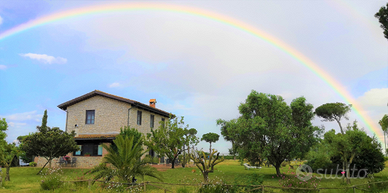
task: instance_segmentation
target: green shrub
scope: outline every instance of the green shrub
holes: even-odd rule
[[[63,183],[60,179],[54,176],[50,176],[52,177],[49,177],[41,181],[41,184],[40,184],[43,190],[53,190],[61,187]]]
[[[279,185],[283,187],[298,188],[317,188],[320,182],[320,179],[314,178],[309,179],[311,180],[306,181],[302,181],[297,178],[295,172],[293,171],[288,170],[287,175],[284,173],[279,176],[278,175],[279,181]],[[284,189],[281,191],[286,192],[291,192],[295,193],[304,192],[319,192],[319,190],[311,190],[291,189]]]
[[[177,193],[189,193],[189,190],[183,187],[182,187],[178,189],[177,188]]]
[[[73,180],[78,181],[73,183],[77,186],[86,186],[88,185],[88,181],[85,181],[89,179],[85,178],[85,176],[80,176],[78,177],[77,177]]]
[[[150,155],[146,155],[143,159],[143,161],[147,162],[145,163],[150,163],[155,164],[159,163],[159,159],[156,157],[151,157]]]
[[[281,164],[281,167],[286,167],[287,166],[287,162],[283,161]]]
[[[253,190],[252,192],[252,188],[253,189],[259,188],[254,186],[262,185],[264,181],[264,175],[255,173],[251,174],[246,174],[235,177],[233,185],[234,184],[244,184],[248,186],[244,187],[239,187],[235,186],[233,191],[237,191],[238,190],[242,192],[250,192],[254,193],[257,192],[261,192],[261,190]]]
[[[30,161],[29,166],[34,167],[38,166],[37,165],[37,163],[35,162],[31,162]]]
[[[234,187],[230,186],[227,186],[223,184],[204,184],[199,188],[198,193],[232,193],[236,192]]]
[[[49,168],[42,173],[41,176],[42,180],[40,185],[43,190],[53,190],[61,187],[63,183],[61,180],[62,175],[63,177],[63,172],[60,167],[55,167],[53,168]]]

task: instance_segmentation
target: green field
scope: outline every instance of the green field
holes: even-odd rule
[[[89,189],[85,186],[77,186],[71,183],[67,184],[63,187],[54,191],[43,191],[40,187],[41,176],[36,174],[40,168],[22,167],[11,168],[11,182],[3,182],[3,188],[0,188],[0,193],[4,192],[107,192],[106,190],[99,187],[100,183],[98,182]],[[209,179],[213,181],[222,181],[227,184],[232,184],[238,179],[253,173],[264,174],[264,185],[279,186],[279,178],[277,178],[275,168],[271,167],[264,167],[260,170],[245,170],[244,166],[240,166],[239,162],[232,160],[226,160],[215,167],[215,172],[209,175]],[[189,168],[183,168],[171,169],[161,172],[164,178],[164,182],[169,183],[185,183],[196,184],[202,182],[203,178],[197,167],[191,167]],[[73,180],[81,176],[88,170],[82,169],[63,169],[63,180],[66,181]],[[318,186],[319,187],[346,187],[347,185],[342,184],[340,179],[322,179]],[[169,185],[158,185],[174,192],[178,189],[185,187],[193,191],[198,187],[181,186],[177,185],[173,186]],[[387,169],[375,175],[375,179],[382,180],[388,180],[388,169]],[[367,179],[352,179],[352,185],[367,183]],[[147,185],[147,192],[164,192],[161,190]],[[345,192],[345,190],[323,190],[319,192]],[[282,172],[288,173],[289,170],[289,166],[282,168]],[[278,189],[265,189],[271,192],[282,192]],[[149,178],[145,178],[144,181],[157,181],[157,180]],[[93,175],[85,175],[85,178],[90,179]],[[138,179],[138,182],[142,182],[142,179]],[[356,192],[363,192],[360,190],[356,190]],[[353,190],[349,190],[348,192],[353,192]],[[193,168],[196,171],[193,173]]]

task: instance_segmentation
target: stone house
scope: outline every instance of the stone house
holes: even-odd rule
[[[65,131],[69,133],[73,131],[76,133],[75,140],[81,149],[80,151],[69,153],[68,156],[77,158],[76,167],[87,168],[100,164],[102,159],[107,152],[102,148],[101,144],[111,144],[114,139],[120,132],[120,128],[127,126],[135,128],[142,133],[146,134],[150,132],[152,128],[158,128],[160,121],[168,120],[171,113],[156,108],[156,99],[149,100],[149,105],[125,98],[106,93],[98,90],[96,90],[58,105],[58,107],[66,112],[66,126]],[[36,161],[38,165],[42,165],[46,162],[44,158],[39,158]],[[149,154],[154,156],[152,149]],[[57,158],[53,162],[57,162]]]

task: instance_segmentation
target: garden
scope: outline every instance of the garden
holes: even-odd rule
[[[214,172],[209,175],[210,183],[217,184],[228,184],[233,185],[237,184],[246,185],[260,185],[275,186],[280,187],[279,182],[280,178],[275,175],[276,169],[273,167],[263,167],[260,169],[245,170],[238,160],[230,160],[226,160],[216,166]],[[41,185],[43,180],[46,180],[45,175],[36,175],[40,168],[32,167],[16,167],[11,170],[12,181],[7,182],[3,182],[3,188],[0,188],[0,192],[53,192],[53,190],[43,190]],[[204,180],[198,168],[191,166],[191,167],[171,169],[161,172],[165,183],[174,184],[199,184]],[[121,187],[112,186],[110,187],[101,182],[97,182],[88,189],[88,181],[84,182],[69,182],[63,184],[54,190],[54,192],[116,192]],[[66,181],[85,180],[92,179],[93,175],[83,174],[89,170],[83,169],[66,169],[59,170],[60,175],[53,173],[53,176],[57,176],[60,181]],[[164,188],[173,192],[198,192],[201,185],[193,186],[154,184],[160,187]],[[337,179],[327,179],[323,178],[317,182],[317,187],[336,188],[352,187],[343,183]],[[375,175],[373,181],[388,181],[388,170],[386,169]],[[286,173],[287,179],[292,177],[291,172],[297,171],[290,169],[288,165],[281,168],[282,172]],[[366,178],[364,179],[356,179],[352,181],[352,185],[363,184],[367,183],[372,179]],[[146,192],[163,192],[165,190],[151,186],[146,186]],[[319,192],[346,192],[345,189],[340,190],[322,190]],[[282,192],[280,189],[266,188],[266,192]],[[161,182],[150,177],[145,177],[144,181],[157,182]],[[250,187],[240,187],[239,191],[242,192],[248,191]],[[361,188],[371,191],[373,187],[365,185]],[[137,189],[132,189],[133,192],[143,190],[143,185]],[[143,183],[142,179],[139,179],[137,183]],[[351,188],[347,192],[354,192]],[[355,192],[363,192],[360,189]],[[300,163],[291,162],[296,165]],[[212,192],[210,191],[202,191],[205,192]]]

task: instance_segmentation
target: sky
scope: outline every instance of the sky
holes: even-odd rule
[[[157,98],[156,107],[185,118],[185,123],[198,130],[198,138],[209,131],[220,134],[220,127],[215,124],[217,119],[231,120],[239,117],[238,107],[252,90],[282,96],[288,104],[295,98],[304,96],[315,108],[326,103],[346,101],[325,81],[283,50],[243,30],[208,18],[182,12],[157,10],[146,10],[104,12],[77,16],[52,22],[0,39],[0,118],[6,118],[9,125],[6,141],[13,142],[18,136],[36,132],[36,126],[40,125],[44,110],[48,109],[48,126],[57,126],[64,130],[66,122],[66,112],[56,107],[62,103],[92,91],[99,90],[147,104],[150,98]],[[157,1],[164,5],[200,9],[240,21],[277,39],[302,54],[341,84],[375,125],[388,111],[388,43],[374,15],[387,2],[383,1],[335,1],[263,0],[259,1]],[[78,8],[117,3],[137,3],[135,1],[21,1],[3,1],[0,5],[0,35],[6,31],[27,22],[60,12]],[[341,121],[344,126],[356,120],[370,136],[375,135],[354,111],[348,113],[349,119]],[[232,144],[221,137],[219,141],[211,145],[225,155]],[[326,131],[334,129],[339,133],[339,126],[315,117],[312,124],[318,126],[324,125]],[[209,144],[202,142],[197,147],[207,149]]]

